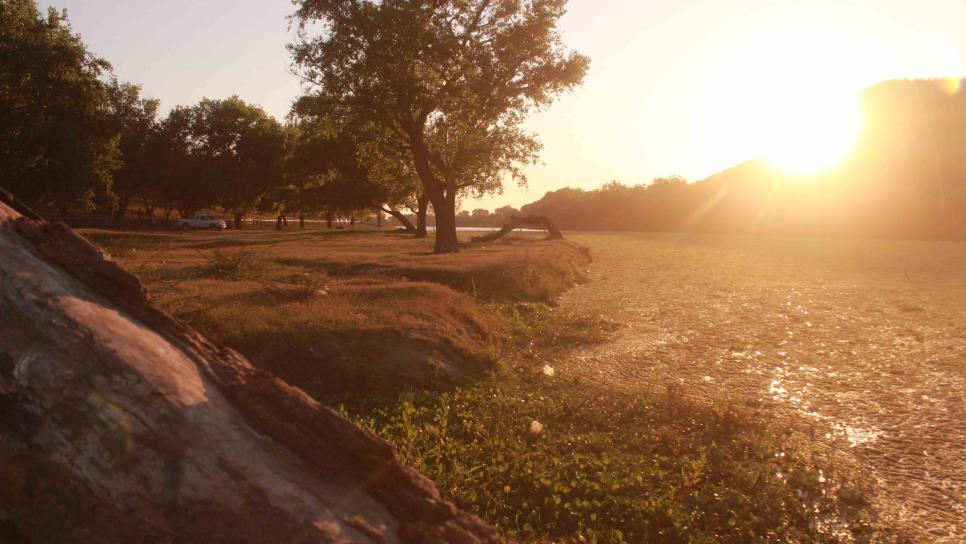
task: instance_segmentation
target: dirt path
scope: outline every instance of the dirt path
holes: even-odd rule
[[[590,247],[594,257],[590,282],[570,291],[561,302],[564,308],[596,311],[623,325],[614,341],[584,351],[559,364],[562,370],[621,388],[649,388],[679,381],[694,394],[711,398],[768,399],[800,420],[814,421],[829,444],[842,448],[871,470],[879,485],[878,506],[885,514],[943,544],[966,542],[966,311],[966,244],[868,241],[838,241],[612,234],[577,236],[577,241]]]

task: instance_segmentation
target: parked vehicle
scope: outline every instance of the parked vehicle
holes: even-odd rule
[[[225,220],[215,217],[204,215],[197,215],[191,218],[183,218],[178,221],[178,226],[182,229],[202,229],[223,230],[227,228],[227,224]]]

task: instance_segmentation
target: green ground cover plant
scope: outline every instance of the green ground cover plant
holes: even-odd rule
[[[421,392],[403,395],[397,404],[361,412],[344,411],[361,425],[391,442],[404,459],[434,480],[446,497],[500,527],[511,537],[526,542],[827,542],[835,538],[821,532],[817,519],[834,516],[837,504],[827,479],[808,458],[783,449],[781,434],[752,409],[695,403],[672,391],[642,399],[556,378],[525,377],[512,373],[500,373],[474,386],[439,395]],[[535,420],[543,427],[538,435],[531,427]]]

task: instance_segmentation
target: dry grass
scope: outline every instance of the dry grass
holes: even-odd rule
[[[219,342],[239,350],[257,364],[323,400],[342,401],[379,392],[389,395],[411,386],[448,386],[478,376],[495,362],[495,353],[507,335],[503,322],[473,299],[489,301],[549,300],[580,279],[589,259],[576,246],[563,242],[544,242],[526,238],[482,246],[468,244],[459,255],[431,256],[431,240],[417,240],[392,233],[251,230],[220,232],[156,233],[83,230],[83,234],[143,278],[157,305]]]

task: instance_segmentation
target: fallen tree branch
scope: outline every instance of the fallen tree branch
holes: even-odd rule
[[[546,231],[549,239],[556,240],[564,238],[561,232],[554,222],[547,217],[543,216],[514,216],[510,222],[498,231],[485,235],[471,238],[473,242],[491,242],[499,239],[507,235],[516,229],[526,227],[536,227],[541,228]]]
[[[376,209],[384,212],[390,215],[402,224],[407,233],[416,233],[416,228],[405,214],[393,208],[377,206]]]

